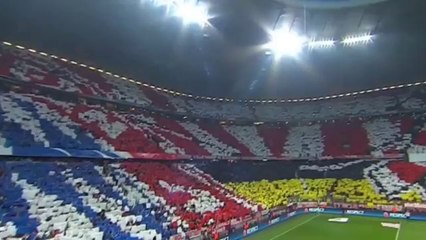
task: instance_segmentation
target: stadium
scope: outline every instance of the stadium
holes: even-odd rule
[[[0,239],[129,240],[342,240],[426,240],[426,58],[425,0],[98,0],[84,1],[24,0],[0,1],[0,140]]]

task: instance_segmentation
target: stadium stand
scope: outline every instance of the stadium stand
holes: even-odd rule
[[[208,101],[182,97],[96,69],[91,70],[73,63],[16,49],[0,47],[0,155],[13,157],[0,160],[0,238],[28,236],[46,238],[59,237],[63,239],[169,239],[174,236],[249,218],[265,209],[270,209],[301,201],[316,202],[339,202],[359,204],[372,208],[378,205],[391,205],[403,202],[418,203],[426,201],[426,168],[425,164],[400,161],[407,152],[426,153],[426,123],[422,88],[394,89],[386,93],[377,93],[311,102],[279,102],[253,103]],[[186,160],[173,162],[127,161],[122,159]],[[100,158],[120,160],[116,162],[97,162]],[[272,159],[298,161],[267,161]]]
[[[91,162],[36,162],[23,160],[15,162],[1,162],[6,175],[1,178],[1,194],[5,197],[2,203],[2,223],[7,223],[8,230],[0,234],[9,236],[22,235],[35,233],[38,237],[47,237],[53,234],[59,234],[67,239],[168,239],[171,235],[193,229],[198,229],[208,225],[246,216],[258,210],[257,206],[237,197],[227,190],[218,182],[204,176],[191,165],[170,165],[155,163],[129,163],[96,165]]]
[[[135,162],[107,163],[105,162],[58,160],[3,159],[0,168],[2,169],[0,193],[2,197],[0,211],[2,227],[0,233],[1,237],[30,235],[45,238],[59,236],[64,239],[168,239],[173,235],[227,222],[233,219],[242,219],[265,208],[269,209],[298,201],[327,202],[341,202],[363,204],[367,207],[393,204],[403,199],[407,202],[420,202],[426,200],[425,189],[420,183],[420,179],[409,184],[399,177],[404,168],[425,168],[420,165],[397,161],[380,161],[362,160],[350,161],[332,160],[328,161],[248,162],[205,161],[194,164],[183,163]]]
[[[185,154],[193,156],[220,156],[269,157],[293,159],[306,159],[326,157],[365,156],[383,157],[392,154],[402,154],[408,149],[423,151],[424,125],[423,118],[407,117],[381,117],[362,120],[356,119],[301,125],[274,126],[232,125],[222,125],[216,122],[193,121],[177,119],[154,113],[123,111],[111,109],[102,104],[95,104],[55,100],[55,98],[31,93],[21,93],[10,91],[2,91],[0,95],[1,100],[0,105],[0,141],[2,148],[53,148],[66,150],[90,150],[111,153],[115,152]]]
[[[212,174],[215,178],[227,183],[227,187],[251,200],[260,203],[267,208],[271,208],[287,204],[295,199],[302,201],[319,201],[332,202],[341,201],[349,203],[361,203],[373,206],[380,204],[388,204],[392,201],[399,201],[420,202],[426,200],[425,189],[421,184],[421,178],[426,176],[425,172],[418,172],[418,179],[409,183],[404,180],[401,172],[408,168],[423,168],[417,164],[397,161],[385,161],[358,160],[354,161],[325,161],[300,163],[299,161],[284,163],[279,162],[245,163],[213,162],[198,167]]]
[[[227,120],[245,119],[255,121],[288,121],[330,119],[389,114],[411,111],[423,110],[425,102],[422,89],[393,89],[384,94],[371,91],[363,91],[342,99],[338,96],[318,98],[324,101],[302,103],[298,101],[281,103],[270,101],[259,103],[254,102],[249,105],[236,102],[221,102],[198,100],[185,98],[161,91],[155,87],[139,84],[134,81],[101,70],[85,68],[72,63],[59,60],[22,50],[2,46],[0,50],[0,75],[24,82],[36,84],[54,89],[111,100],[131,103],[138,106],[151,107],[164,111],[171,111],[193,116]],[[370,93],[362,98],[356,95]]]

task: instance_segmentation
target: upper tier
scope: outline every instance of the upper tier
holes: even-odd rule
[[[160,110],[191,116],[224,120],[241,120],[273,122],[346,118],[356,116],[365,116],[389,114],[403,112],[421,111],[425,106],[423,83],[403,85],[387,88],[370,90],[332,96],[305,99],[257,101],[253,100],[241,102],[228,99],[215,98],[199,99],[190,95],[182,96],[178,93],[144,84],[98,69],[64,59],[54,58],[42,55],[25,50],[0,46],[0,76],[5,76],[15,80],[34,83],[47,87],[88,96],[94,96],[115,101],[122,101],[144,107],[150,107]],[[388,88],[388,91],[380,91]]]
[[[356,155],[361,156],[383,156],[389,154],[403,154],[410,148],[426,149],[426,128],[424,116],[384,116],[362,119],[347,119],[318,123],[276,126],[266,125],[222,125],[215,122],[182,120],[170,118],[153,112],[129,111],[115,110],[105,105],[74,101],[63,101],[39,94],[10,92],[0,92],[0,150],[3,155],[37,156],[37,149],[52,149],[42,155],[47,156],[55,155],[76,156],[75,150],[96,152],[96,157],[116,156],[117,152],[127,152],[136,157],[135,153],[177,154],[182,155],[218,157],[240,156],[262,158],[306,159],[328,157],[338,158]]]

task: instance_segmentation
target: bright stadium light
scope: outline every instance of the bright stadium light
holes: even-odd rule
[[[271,41],[266,46],[276,57],[287,56],[297,56],[303,49],[306,43],[306,38],[297,34],[293,32],[288,32],[280,30],[276,30],[270,34]]]
[[[207,5],[202,3],[198,1],[176,1],[175,15],[181,17],[185,25],[186,24],[199,24],[197,25],[203,26],[208,23],[209,17],[208,9]]]
[[[335,46],[335,41],[333,40],[321,40],[315,41],[316,40],[308,42],[308,45],[309,49],[327,48],[331,48],[331,47]]]
[[[373,39],[373,35],[367,34],[364,35],[352,36],[345,37],[342,41],[341,43],[345,45],[351,45],[366,44],[371,43]]]

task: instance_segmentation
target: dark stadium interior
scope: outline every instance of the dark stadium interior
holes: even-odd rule
[[[49,1],[0,0],[0,240],[17,240],[290,240],[424,240],[426,224],[426,40],[426,2],[422,0],[88,0]]]
[[[164,9],[155,7],[147,1],[129,0],[124,1],[104,0],[59,2],[52,0],[24,1],[12,1],[2,0],[0,4],[2,11],[0,18],[0,39],[73,59],[107,69],[113,72],[163,87],[193,94],[236,98],[301,97],[325,95],[415,81],[424,76],[426,30],[423,25],[426,20],[423,13],[426,3],[422,0],[388,1],[371,6],[336,10],[304,10],[280,4],[274,1],[240,0],[233,1],[219,0],[211,2],[211,27],[204,29],[193,27],[184,28],[177,17],[167,17]],[[377,35],[372,47],[325,49],[303,54],[298,60],[284,59],[277,65],[257,47],[268,42],[267,29],[272,29],[281,9],[294,24],[293,28],[306,33],[310,37],[340,38],[346,34],[369,32]]]

